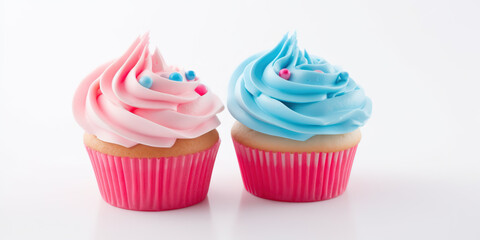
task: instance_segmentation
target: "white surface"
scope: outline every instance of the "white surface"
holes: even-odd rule
[[[341,239],[480,239],[480,161],[478,153],[480,112],[479,107],[480,3],[476,1],[349,1],[277,1],[270,3],[252,0],[229,3],[225,1],[112,1],[108,2],[24,1],[10,0],[1,5],[2,61],[0,91],[0,239]],[[139,34],[151,29],[152,43],[158,46],[168,62],[193,67],[202,78],[225,102],[227,85],[231,73],[242,60],[255,52],[272,48],[286,31],[297,29],[300,44],[311,52],[323,56],[332,63],[341,65],[364,87],[374,103],[372,118],[363,129],[364,137],[358,151],[347,191],[342,196],[329,201],[303,204],[274,202],[253,197],[244,190],[229,134],[233,120],[227,111],[219,115],[223,123],[219,129],[223,141],[217,160],[207,200],[196,206],[174,211],[151,213],[127,211],[109,206],[101,199],[89,161],[81,141],[82,129],[74,122],[71,112],[71,101],[75,88],[84,76],[96,66],[120,55]]]

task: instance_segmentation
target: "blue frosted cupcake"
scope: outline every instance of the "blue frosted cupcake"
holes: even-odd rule
[[[300,202],[326,200],[337,196],[345,191],[357,146],[361,138],[360,127],[364,125],[370,116],[372,107],[371,101],[348,73],[320,58],[301,51],[297,45],[296,34],[287,35],[272,50],[253,55],[240,64],[232,76],[229,88],[228,107],[231,114],[238,120],[232,128],[232,135],[245,187],[251,193],[260,197],[274,200]]]

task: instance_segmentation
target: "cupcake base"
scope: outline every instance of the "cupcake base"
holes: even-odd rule
[[[100,192],[104,200],[111,205],[117,207],[130,210],[147,211],[159,211],[175,209],[187,207],[198,203],[204,200],[208,192],[212,172],[217,152],[221,141],[219,139],[216,144],[206,150],[195,153],[171,157],[146,158],[122,157],[105,154],[86,146],[87,151],[89,155],[94,169]]]
[[[267,199],[279,201],[296,202],[308,202],[326,200],[339,196],[345,191],[348,181],[358,144],[345,150],[333,152],[282,152],[266,151],[249,147],[244,145],[233,139],[244,185],[247,191],[256,196]]]

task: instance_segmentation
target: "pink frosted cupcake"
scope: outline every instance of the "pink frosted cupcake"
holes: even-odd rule
[[[148,48],[149,38],[147,34],[136,40],[123,56],[112,62],[106,63],[95,70],[83,80],[76,91],[73,103],[73,111],[76,120],[85,131],[84,142],[93,166],[101,194],[104,200],[114,206],[130,210],[157,211],[186,207],[200,202],[206,197],[216,155],[220,142],[218,132],[214,129],[221,124],[215,115],[224,109],[221,101],[203,85],[193,71],[185,71],[180,68],[166,65],[158,50],[151,54]]]
[[[318,57],[310,55],[298,48],[295,34],[285,36],[275,48],[267,52],[256,54],[241,63],[232,76],[229,88],[228,109],[238,121],[232,129],[232,136],[245,187],[250,193],[263,198],[282,201],[302,202],[326,200],[342,194],[346,188],[357,147],[361,137],[359,127],[363,126],[370,116],[372,105],[371,100],[365,96],[363,89],[355,83],[348,73]]]

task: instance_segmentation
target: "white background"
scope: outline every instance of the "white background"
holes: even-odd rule
[[[479,107],[480,69],[480,3],[476,1],[453,0],[449,1],[270,1],[120,1],[29,1],[11,0],[1,4],[0,133],[0,239],[377,239],[480,239],[480,161],[479,157],[480,111]],[[82,130],[73,119],[71,105],[74,90],[84,76],[97,66],[122,54],[137,36],[151,30],[151,43],[159,47],[167,62],[195,69],[204,82],[226,102],[226,90],[230,75],[242,60],[254,53],[272,48],[288,30],[297,30],[301,46],[335,64],[342,65],[373,100],[373,116],[362,130],[364,136],[358,150],[347,191],[336,199],[314,203],[282,203],[257,198],[244,191],[229,132],[234,120],[226,110],[219,115],[222,124],[219,129],[222,140],[207,200],[195,206],[166,212],[134,212],[111,207],[101,199],[92,168],[82,144]]]

